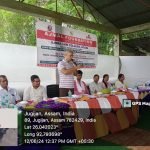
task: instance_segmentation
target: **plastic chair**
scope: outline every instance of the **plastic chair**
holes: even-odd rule
[[[47,85],[47,94],[48,98],[59,97],[59,85],[55,84],[51,85]]]

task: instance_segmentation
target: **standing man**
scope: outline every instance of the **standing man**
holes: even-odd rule
[[[61,97],[68,96],[69,89],[72,93],[74,93],[74,74],[75,74],[77,70],[81,68],[81,66],[74,65],[76,64],[72,62],[73,58],[73,52],[72,50],[69,50],[65,51],[64,55],[64,59],[58,63],[59,79],[59,96]]]
[[[21,100],[19,95],[18,94],[16,89],[12,88],[11,89],[8,85],[8,80],[6,76],[4,75],[0,75],[0,103],[4,103],[2,104],[7,106],[6,107],[10,104],[16,105],[15,104],[17,103]]]

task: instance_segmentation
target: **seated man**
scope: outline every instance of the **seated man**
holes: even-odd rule
[[[84,81],[80,80],[82,79],[83,72],[81,70],[77,70],[77,75],[76,76],[77,78],[74,82],[74,94],[78,95],[81,94],[89,94],[89,92],[86,85]]]
[[[0,99],[1,107],[8,107],[10,103],[11,104],[15,105],[18,101],[19,102],[20,101],[20,97],[17,92],[16,89],[8,87],[8,81],[6,76],[4,75],[0,75]]]
[[[124,81],[125,79],[125,78],[124,74],[119,74],[118,77],[118,79],[115,83],[115,88],[118,89],[127,89],[127,86]]]
[[[43,100],[47,100],[47,98],[46,89],[42,86],[40,84],[40,78],[36,75],[32,75],[31,78],[32,85],[24,90],[23,99],[23,100],[27,101],[28,100],[33,100],[35,102],[39,102]]]
[[[94,81],[92,83],[91,82],[89,86],[91,94],[96,94],[96,93],[101,91],[102,87],[101,89],[101,84],[99,82],[99,75],[97,74],[95,74],[93,78]]]

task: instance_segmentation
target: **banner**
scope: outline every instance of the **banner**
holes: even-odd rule
[[[63,60],[63,53],[68,49],[72,49],[74,52],[74,59],[77,64],[79,64],[83,65],[83,68],[96,68],[98,50],[97,45],[97,38],[95,35],[77,30],[69,28],[66,28],[61,26],[46,22],[39,21],[36,23],[36,27],[37,47],[37,62],[38,66],[49,67],[56,67],[59,61]]]

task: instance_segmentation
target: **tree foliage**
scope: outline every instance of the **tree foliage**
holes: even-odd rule
[[[0,32],[0,42],[6,42],[18,44],[29,45],[36,45],[35,26],[35,22],[37,18],[30,16],[22,14],[7,11],[3,10],[0,10],[0,27],[1,25]],[[92,33],[96,35],[98,40],[98,47],[99,53],[109,55],[113,55],[114,47],[114,35],[108,33],[100,32],[82,27],[75,25],[67,25],[67,27],[71,27],[77,29],[87,32]],[[75,8],[72,4],[70,0],[57,0],[57,11],[71,16],[78,17],[80,17],[79,16]],[[51,10],[56,12],[56,0],[25,0],[22,2],[26,3]],[[89,12],[85,11],[85,20],[87,20],[95,22],[94,18]],[[129,39],[134,36],[132,35],[125,35],[124,34],[123,39]],[[82,12],[82,8],[79,6],[77,6],[79,12]],[[137,37],[146,33],[142,32],[144,33],[133,35]],[[45,20],[47,19],[42,19]]]
[[[0,21],[1,19],[0,26],[1,26],[0,31],[0,41],[2,42],[6,42],[18,44],[29,45],[35,45],[35,20],[34,18],[30,16],[26,16],[21,14],[18,14],[2,10],[0,10]]]
[[[144,30],[146,31],[142,31],[128,34],[124,34],[122,37],[123,40],[128,40],[138,38],[149,37],[150,35],[150,30]]]

